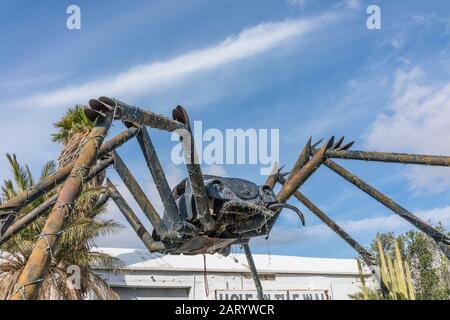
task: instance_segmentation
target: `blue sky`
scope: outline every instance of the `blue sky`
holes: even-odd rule
[[[280,162],[290,168],[311,134],[315,138],[346,135],[347,140],[356,140],[355,149],[443,154],[450,155],[450,47],[450,5],[445,1],[324,1],[304,0],[244,1],[2,1],[0,5],[0,107],[2,116],[0,120],[0,153],[14,153],[37,172],[46,161],[57,157],[59,146],[51,142],[52,124],[71,106],[102,95],[109,95],[166,115],[178,104],[185,106],[192,120],[202,120],[204,128],[280,129]],[[450,171],[446,169],[348,161],[342,164],[427,221],[441,221],[450,229]],[[378,231],[404,232],[409,227],[382,206],[325,168],[320,168],[301,190],[364,245],[368,245]],[[307,210],[293,200],[306,214],[307,227],[302,227],[292,212],[283,213],[269,239],[252,239],[253,252],[328,257],[354,257],[355,253]],[[120,153],[161,212],[161,206],[137,145],[132,142],[120,149]],[[175,183],[186,175],[184,168],[170,163],[170,150],[174,145],[168,134],[152,130],[151,134],[171,183]],[[98,239],[99,246],[143,247],[112,203],[108,215],[127,226],[118,234]],[[216,165],[203,168],[208,172],[240,177],[263,183],[259,165]],[[75,3],[81,7],[81,30],[67,30],[66,7]],[[381,7],[382,30],[368,30],[366,7],[375,3]],[[107,171],[140,216],[139,210],[113,171]],[[10,174],[6,165],[0,165],[0,177],[7,178]],[[111,130],[111,135],[124,129],[118,122]]]

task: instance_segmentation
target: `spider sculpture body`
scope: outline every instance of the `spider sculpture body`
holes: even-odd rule
[[[196,254],[215,253],[228,254],[231,246],[238,244],[243,247],[258,293],[258,298],[263,300],[263,291],[248,244],[251,238],[268,235],[283,209],[287,208],[296,212],[304,225],[305,221],[302,211],[286,202],[293,196],[357,251],[379,280],[377,265],[370,253],[312,202],[300,192],[300,188],[319,166],[324,165],[378,201],[432,238],[450,259],[450,239],[442,232],[434,228],[382,193],[332,160],[334,158],[438,166],[450,166],[450,157],[425,155],[358,151],[349,150],[354,142],[344,143],[344,137],[335,142],[333,137],[324,143],[308,141],[289,173],[283,173],[276,167],[264,185],[259,186],[252,182],[238,178],[228,178],[202,174],[198,163],[188,115],[184,108],[178,106],[173,110],[172,119],[150,112],[115,99],[102,97],[89,101],[84,114],[96,124],[80,149],[78,159],[36,185],[0,205],[0,244],[5,242],[51,208],[47,221],[17,284],[17,291],[12,299],[35,299],[50,262],[52,250],[57,246],[58,237],[64,229],[65,222],[84,183],[95,177],[112,165],[153,227],[153,233],[149,233],[111,181],[107,179],[107,192],[102,201],[111,197],[148,250],[168,254]],[[180,133],[188,176],[171,191],[146,127]],[[164,206],[162,217],[155,209],[115,149],[135,136]],[[63,184],[62,191],[16,222],[15,217],[21,208],[50,191],[59,184]],[[111,124],[114,119],[121,120],[128,129],[107,142],[102,143]],[[278,182],[282,187],[276,195],[273,189]]]

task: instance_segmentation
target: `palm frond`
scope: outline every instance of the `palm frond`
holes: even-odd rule
[[[53,258],[50,264],[50,268],[42,284],[37,299],[117,299],[118,295],[100,278],[91,271],[91,266],[95,264],[101,264],[105,266],[117,265],[117,260],[105,254],[92,251],[97,237],[117,231],[122,226],[112,220],[98,220],[97,215],[103,212],[106,206],[104,202],[99,202],[105,190],[101,185],[103,177],[95,184],[88,183],[84,187],[66,224],[65,229],[56,249],[52,253]],[[51,208],[47,212],[2,245],[0,263],[0,299],[6,299],[13,294],[15,285],[32,251],[46,221],[47,215]],[[76,156],[76,150],[71,147],[79,145],[83,140],[83,132],[88,132],[92,124],[87,122],[80,106],[74,111],[70,112],[56,126],[61,129],[60,136],[55,139],[64,143],[64,150],[59,157],[66,158],[66,162],[74,161],[68,156]],[[34,185],[34,179],[30,169],[27,165],[23,166],[19,163],[15,155],[6,154],[13,173],[13,178],[5,181],[1,187],[1,193],[0,201],[5,201],[18,193]],[[82,270],[82,290],[75,289],[67,285],[68,275],[66,268],[71,265],[78,265]],[[28,204],[19,211],[19,218],[35,208],[58,190],[56,190]],[[56,171],[57,165],[54,161],[50,161],[45,164],[41,172],[40,181]]]
[[[27,189],[32,185],[30,177],[28,174],[27,170],[22,167],[18,161],[16,156],[17,155],[13,154],[12,155],[7,153],[6,156],[13,174],[14,180],[15,185],[18,187],[18,191],[23,191]]]
[[[55,128],[59,129],[58,133],[52,134],[52,139],[53,141],[65,143],[70,140],[71,136],[76,133],[85,132],[89,131],[93,127],[93,123],[87,118],[84,112],[84,105],[77,105],[73,108],[70,108],[64,116],[57,122],[54,125]]]
[[[28,177],[28,187],[32,186],[34,185],[34,181],[33,176],[30,170],[28,165],[25,165],[25,171]]]
[[[48,161],[44,166],[41,172],[40,181],[41,181],[47,177],[52,174],[56,171],[57,165],[55,161],[51,160],[52,161]]]
[[[1,188],[2,193],[2,197],[4,200],[8,200],[10,199],[17,194],[16,190],[15,189],[14,184],[12,180],[5,180],[2,187]]]

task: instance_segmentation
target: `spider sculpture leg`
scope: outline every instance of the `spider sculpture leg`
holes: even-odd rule
[[[198,214],[200,222],[202,223],[203,227],[206,231],[211,231],[215,229],[215,221],[210,213],[208,203],[208,199],[204,184],[203,176],[201,171],[196,152],[193,134],[192,134],[188,115],[185,109],[181,106],[178,106],[172,111],[173,119],[185,125],[186,130],[180,131],[180,140],[182,143],[189,180],[191,184],[196,210]]]
[[[324,162],[325,166],[326,166],[349,182],[353,184],[361,190],[384,205],[398,215],[426,234],[435,241],[441,250],[450,261],[450,238],[438,230],[417,217],[394,201],[364,181],[330,159],[326,159]]]
[[[151,223],[159,237],[163,240],[176,240],[180,237],[178,233],[168,229],[162,221],[160,216],[155,209],[127,167],[119,155],[115,152],[113,152],[114,158],[114,167],[116,171],[146,216]]]
[[[139,219],[116,188],[107,177],[107,184],[108,192],[110,196],[124,216],[147,249],[151,252],[162,252],[166,251],[166,245],[162,242],[154,241],[149,233],[143,225]]]
[[[142,151],[148,167],[150,171],[154,182],[163,204],[165,210],[164,215],[168,217],[164,221],[164,222],[169,230],[173,230],[180,233],[194,236],[198,234],[195,226],[182,219],[179,213],[179,210],[159,160],[149,135],[145,127],[142,127],[140,132],[138,133],[137,138],[139,144]]]
[[[257,270],[251,253],[250,248],[248,243],[244,243],[243,242],[242,247],[246,256],[249,267],[254,281],[257,292],[258,300],[264,300],[263,290]]]
[[[319,208],[315,204],[299,191],[298,190],[292,195],[298,200],[314,214],[324,223],[349,245],[358,253],[369,268],[370,268],[375,279],[379,284],[382,289],[384,294],[388,293],[387,286],[382,282],[379,268],[376,263],[374,257],[360,244],[335,222]],[[278,175],[278,182],[283,185],[287,181],[282,175]]]

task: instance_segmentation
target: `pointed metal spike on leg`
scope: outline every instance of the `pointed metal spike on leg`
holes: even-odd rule
[[[325,152],[333,145],[334,141],[334,136],[328,140],[328,142],[321,147],[309,160],[301,169],[296,172],[292,172],[290,176],[277,195],[278,202],[284,202],[308,179],[319,167],[322,163],[324,159]]]
[[[313,149],[319,145],[324,139],[325,138],[322,138],[320,139],[315,143],[312,145],[311,146],[312,150]]]
[[[342,146],[335,151],[346,150],[350,149],[353,145],[354,145],[355,141],[352,141]]]
[[[251,252],[250,248],[248,243],[243,243],[242,246],[248,262],[249,266],[255,285],[257,291],[258,299],[259,300],[264,300],[263,289],[261,283]]]
[[[332,150],[337,149],[341,146],[343,142],[345,137],[344,136],[340,138],[330,149]]]

